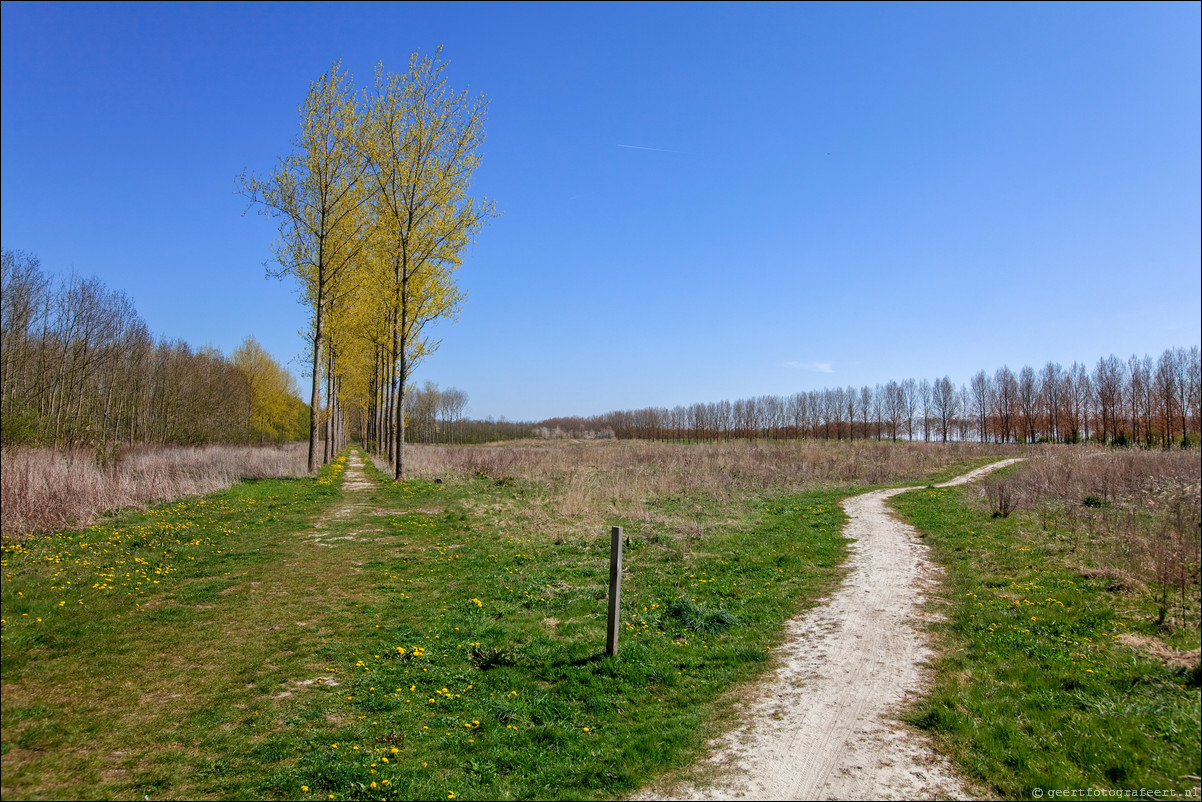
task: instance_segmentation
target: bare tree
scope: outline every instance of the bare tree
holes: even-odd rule
[[[973,408],[978,424],[978,434],[980,442],[985,442],[988,437],[987,419],[989,414],[992,394],[992,385],[985,371],[981,370],[971,378],[970,389]]]
[[[1122,391],[1125,380],[1123,363],[1113,355],[1099,359],[1094,372],[1093,379],[1099,417],[1099,427],[1097,435],[1099,442],[1108,442],[1116,439],[1119,434],[1117,417],[1122,405]]]
[[[911,378],[900,383],[903,420],[907,431],[907,440],[914,441],[914,421],[920,405],[920,392],[918,382]]]
[[[923,440],[925,442],[930,440],[930,429],[934,407],[933,404],[933,388],[930,381],[924,378],[919,384],[918,393],[920,400],[922,412],[922,420]]]
[[[878,386],[876,394],[882,407],[883,417],[887,423],[890,439],[897,441],[905,407],[903,393],[900,385],[895,381],[890,381],[883,387]]]
[[[1019,416],[1022,429],[1022,442],[1029,443],[1037,441],[1039,402],[1038,382],[1035,372],[1031,367],[1024,365],[1019,374],[1018,381],[1018,395],[1017,399]]]
[[[953,422],[958,413],[959,399],[956,389],[949,377],[945,376],[935,382],[932,388],[932,402],[937,422],[939,436],[942,442],[948,442]]]
[[[1049,361],[1041,371],[1039,388],[1044,431],[1049,438],[1055,442],[1064,442],[1064,434],[1063,414],[1064,410],[1064,370],[1059,364]]]
[[[993,384],[992,405],[995,419],[997,423],[997,434],[1001,443],[1009,442],[1013,434],[1016,403],[1018,392],[1017,381],[1015,375],[1006,365],[996,371]]]

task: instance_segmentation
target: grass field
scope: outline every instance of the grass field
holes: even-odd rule
[[[875,485],[927,485],[994,459],[988,448],[876,443],[596,444],[414,449],[415,480],[395,486],[368,464],[369,488],[344,493],[345,455],[314,479],[254,480],[208,496],[178,501],[78,530],[5,540],[3,565],[3,793],[5,798],[293,798],[326,799],[610,798],[693,764],[709,738],[729,726],[739,695],[769,664],[786,620],[817,600],[839,579],[843,552],[841,498]],[[1181,676],[1123,646],[1081,648],[1050,641],[1079,675],[1066,703],[1106,717],[1168,710],[1164,725],[1127,742],[1126,778],[1162,779],[1191,768],[1171,751],[1197,747],[1197,691]],[[1035,778],[1077,778],[1057,763],[1025,776],[1014,765],[1043,766],[1039,738],[998,758],[955,727],[977,714],[957,712],[964,686],[946,683],[967,671],[951,660],[931,701],[914,719],[965,744],[961,764],[982,777],[1001,769],[1018,778],[995,786],[1004,795]],[[986,500],[939,491],[904,496],[905,513],[933,532],[932,515],[966,527],[959,515],[1004,530],[1049,514],[1034,508],[991,520]],[[1021,544],[992,557],[940,547],[954,593],[987,593],[957,584],[979,567],[997,599],[1031,577],[991,559],[1025,559]],[[624,526],[623,629],[618,657],[604,657],[610,525]],[[982,667],[1013,692],[1037,670],[1012,661],[1028,632],[1013,637],[995,657],[1015,664]],[[1090,606],[1093,617],[1055,625],[1081,645],[1088,626],[1107,633],[1110,620]],[[1141,760],[1169,742],[1161,773],[1146,773]],[[1179,649],[1193,637],[1184,618],[1165,643]],[[1104,751],[1079,755],[1085,765],[1107,766]],[[1031,602],[1052,598],[1079,609],[1061,587]],[[1133,698],[1119,694],[1128,681],[1150,692]],[[1065,568],[1080,594],[1097,588]],[[981,713],[1004,723],[1003,708]],[[941,637],[957,637],[958,617]],[[979,694],[1004,697],[991,685]],[[1013,615],[1000,600],[995,614]]]
[[[882,452],[833,446],[825,450],[761,452],[705,446],[429,450],[426,477],[394,486],[369,467],[376,485],[357,494],[340,491],[345,456],[314,479],[249,481],[210,496],[180,501],[76,531],[5,541],[3,573],[3,791],[9,797],[293,798],[601,798],[630,791],[657,774],[689,764],[721,722],[739,685],[766,667],[785,621],[835,583],[844,551],[838,500],[856,487],[854,464],[871,467],[874,481],[946,474],[982,461],[982,451]],[[617,524],[626,532],[622,646],[617,658],[604,658],[609,525]]]
[[[986,488],[927,489],[897,496],[893,505],[921,531],[946,571],[946,622],[939,627],[940,656],[934,690],[910,715],[911,722],[930,731],[966,775],[1005,799],[1048,798],[1050,790],[1158,789],[1185,798],[1200,785],[1199,612],[1196,454],[1094,454],[1080,465],[1066,464],[1078,455],[1037,459],[994,481],[1015,495],[1019,508],[1007,516],[995,516],[998,493]]]

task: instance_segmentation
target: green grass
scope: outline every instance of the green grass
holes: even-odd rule
[[[1154,603],[1149,596],[1125,595],[1107,578],[1084,579],[1070,539],[1042,533],[1033,513],[1019,512],[1007,518],[991,518],[989,508],[968,496],[969,489],[926,489],[897,496],[892,503],[919,530],[946,571],[945,586],[950,604],[941,610],[948,620],[938,627],[940,649],[933,692],[912,711],[910,721],[932,733],[965,774],[1002,798],[1029,799],[1053,789],[1160,789],[1184,793],[1198,787],[1202,749],[1197,675],[1170,667],[1119,640],[1125,634],[1156,635]],[[1198,631],[1178,632],[1174,641],[1198,647]]]
[[[488,510],[541,504],[544,491],[532,483],[476,477],[442,484],[414,481],[343,496],[338,462],[316,479],[248,482],[221,493],[164,506],[83,530],[4,544],[3,585],[3,791],[5,798],[311,798],[315,799],[602,798],[629,792],[656,775],[688,766],[725,720],[735,688],[764,669],[788,619],[837,582],[845,550],[839,501],[848,491],[830,489],[782,497],[749,497],[720,509],[703,499],[663,498],[648,502],[665,515],[684,505],[699,523],[697,537],[668,537],[642,521],[614,521],[626,528],[620,654],[604,657],[609,532],[539,536],[501,525]]]

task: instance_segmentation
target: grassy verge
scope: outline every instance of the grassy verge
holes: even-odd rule
[[[666,517],[686,510],[697,531],[685,537],[666,537],[643,520],[614,520],[627,528],[620,655],[604,658],[608,532],[537,535],[500,523],[492,511],[541,505],[546,489],[533,482],[479,475],[438,484],[421,480],[351,493],[340,492],[342,461],[316,479],[262,480],[83,530],[6,544],[3,563],[3,790],[5,798],[311,798],[315,799],[598,798],[630,791],[654,774],[689,763],[728,706],[730,690],[763,669],[785,620],[836,582],[844,551],[839,490],[747,497],[717,506],[687,495],[655,498],[649,506]]]
[[[320,480],[251,480],[219,493],[162,506],[89,529],[4,543],[2,596],[3,790],[5,798],[83,798],[246,795],[245,776],[269,760],[258,721],[271,707],[271,689],[308,672],[308,653],[319,640],[315,628],[301,625],[309,612],[279,569],[292,555],[286,540],[337,495],[333,468]]]
[[[1198,672],[1172,666],[1158,656],[1199,647],[1196,626],[1168,633],[1156,627],[1155,593],[1133,593],[1109,571],[1083,569],[1076,543],[1089,536],[1045,531],[1035,510],[1021,510],[1008,517],[993,518],[973,488],[927,489],[901,495],[892,502],[901,515],[921,530],[937,561],[946,567],[947,621],[939,626],[940,652],[933,691],[911,714],[911,722],[933,733],[963,772],[1003,798],[1047,798],[1053,789],[1158,789],[1183,796],[1200,785],[1200,730]]]
[[[47,533],[90,526],[105,516],[185,497],[202,495],[231,487],[244,479],[297,477],[306,474],[306,443],[290,443],[278,446],[218,445],[192,447],[178,446],[150,446],[72,450],[64,452],[49,448],[27,449],[0,448],[0,534],[17,538],[30,533]]]

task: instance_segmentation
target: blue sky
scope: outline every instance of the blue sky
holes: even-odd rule
[[[235,193],[239,171],[267,172],[290,144],[307,87],[337,59],[366,87],[376,63],[399,72],[411,52],[443,49],[452,85],[490,98],[484,158],[474,186],[504,213],[481,232],[458,275],[468,294],[458,323],[437,328],[444,342],[414,377],[467,391],[471,415],[531,419],[947,375],[961,383],[977,370],[1150,353],[1199,343],[1202,320],[1200,4],[453,4],[65,4],[4,2],[2,10],[2,247],[34,252],[49,272],[91,274],[128,293],[155,334],[230,351],[250,334],[299,374],[305,316],[291,285],[263,277],[275,230]]]

